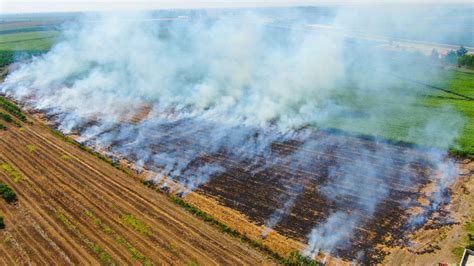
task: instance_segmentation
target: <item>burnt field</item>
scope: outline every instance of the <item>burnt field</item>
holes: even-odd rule
[[[392,166],[378,165],[375,158],[362,158],[358,151],[359,146],[376,149],[370,141],[361,141],[353,138],[327,133],[314,134],[314,138],[333,139],[333,143],[321,149],[304,150],[302,161],[290,163],[275,164],[263,170],[248,168],[245,163],[235,163],[228,161],[224,164],[228,167],[226,172],[213,178],[197,191],[217,199],[223,205],[239,210],[258,224],[265,224],[266,219],[276,212],[284,212],[285,199],[294,198],[294,206],[282,215],[281,221],[274,228],[281,234],[307,242],[307,237],[313,227],[325,222],[333,212],[341,211],[360,216],[361,223],[356,226],[345,220],[337,220],[337,227],[354,227],[354,232],[336,246],[335,255],[351,261],[360,251],[366,252],[364,263],[379,263],[385,254],[375,248],[380,243],[388,246],[400,244],[407,230],[408,216],[404,201],[412,201],[422,196],[421,190],[429,181],[429,163],[422,154],[409,154],[417,157],[413,162],[405,162],[404,155],[415,152],[410,149],[387,145],[386,149],[397,153],[398,159]],[[349,174],[362,183],[370,182],[376,186],[383,186],[388,192],[388,196],[376,205],[374,213],[368,214],[359,202],[369,200],[373,193],[377,193],[377,188],[368,187],[361,191],[356,191],[352,184],[342,182],[330,185],[346,193],[334,199],[328,199],[323,195],[324,185],[337,181],[339,177]],[[349,163],[361,164],[369,168],[379,168],[381,175],[371,175],[362,169],[360,173],[347,173],[346,169],[338,168],[338,160],[345,160]],[[292,152],[298,143],[274,143],[273,148],[278,153]],[[207,160],[221,160],[226,157],[220,155],[206,157]],[[410,185],[400,179],[404,175],[410,176]]]
[[[151,178],[161,189],[185,197],[190,191],[169,181],[174,180],[188,188],[192,187],[198,194],[215,199],[221,205],[236,210],[257,226],[266,226],[268,231],[262,231],[260,240],[264,240],[271,229],[284,236],[306,243],[313,229],[322,227],[321,246],[314,250],[320,257],[327,252],[336,257],[349,261],[357,260],[363,263],[380,263],[387,253],[385,248],[407,245],[407,234],[428,224],[437,228],[452,221],[434,218],[432,213],[443,212],[443,205],[449,201],[450,190],[437,184],[437,176],[444,170],[439,168],[440,158],[434,150],[419,146],[393,142],[372,137],[361,136],[335,130],[309,130],[282,135],[246,129],[237,129],[227,136],[217,136],[215,129],[204,125],[197,127],[193,121],[182,121],[157,124],[145,121],[138,128],[134,123],[116,126],[95,137],[116,158],[138,163],[140,169],[147,169],[158,174]],[[341,231],[336,240],[332,239],[333,231]],[[88,140],[90,145],[99,145],[92,139]],[[212,142],[212,138],[220,140],[219,144]],[[114,139],[107,143],[104,139]],[[90,123],[86,128],[94,127]],[[79,129],[83,133],[88,131]]]

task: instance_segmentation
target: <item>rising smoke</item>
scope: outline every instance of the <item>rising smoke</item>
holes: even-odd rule
[[[328,139],[311,140],[309,133],[319,128],[333,128],[413,142],[433,147],[426,150],[434,169],[431,178],[437,185],[426,213],[443,203],[446,189],[456,176],[453,164],[447,157],[446,149],[453,145],[464,123],[461,116],[447,106],[436,111],[420,108],[418,95],[423,90],[396,76],[425,80],[436,77],[436,68],[425,61],[421,64],[415,63],[424,56],[417,53],[385,50],[382,44],[367,38],[355,38],[351,28],[375,28],[378,35],[388,32],[395,22],[410,21],[420,13],[397,12],[385,17],[373,9],[354,10],[342,9],[327,18],[333,30],[300,30],[301,26],[312,19],[308,14],[294,16],[292,21],[272,21],[271,15],[245,11],[230,16],[191,18],[157,21],[153,13],[87,15],[67,27],[60,42],[48,53],[20,66],[7,77],[0,91],[44,112],[66,133],[79,133],[81,142],[106,151],[117,158],[125,158],[135,162],[138,168],[146,168],[156,173],[154,181],[172,189],[175,180],[183,192],[192,191],[216,176],[225,173],[229,162],[247,163],[249,172],[257,172],[277,164],[316,171],[302,150],[324,150],[335,143]],[[330,168],[328,179],[319,189],[327,200],[348,208],[335,211],[315,226],[308,236],[307,255],[334,254],[337,248],[351,247],[349,241],[354,229],[375,213],[378,204],[389,197],[387,172],[397,176],[409,188],[413,177],[409,165],[416,160],[408,154],[401,159],[375,141],[375,147],[368,147],[359,151],[357,160],[338,160]],[[281,196],[282,206],[267,219],[264,235],[292,211],[298,196],[304,189],[304,183],[288,187],[289,197]],[[302,148],[284,156],[277,155],[271,148],[271,143],[298,140]],[[393,135],[393,124],[400,118],[408,119],[403,128]],[[421,223],[428,218],[424,212],[412,219],[413,224]],[[416,31],[428,35],[430,24],[416,26]],[[222,155],[226,160],[205,161],[208,155]],[[406,168],[400,172],[391,168],[396,162]],[[144,117],[138,122],[130,121],[140,113]],[[142,113],[145,105],[150,111]],[[374,14],[378,14],[376,21],[372,21]]]

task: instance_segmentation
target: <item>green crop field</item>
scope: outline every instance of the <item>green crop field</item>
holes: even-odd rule
[[[7,51],[42,50],[48,50],[54,43],[60,32],[54,31],[37,31],[35,32],[23,32],[4,34],[0,34],[0,50]]]
[[[427,103],[434,106],[438,106],[444,104],[448,104],[452,106],[460,113],[462,114],[465,120],[464,123],[464,130],[457,142],[461,151],[468,153],[472,156],[474,156],[474,101],[465,99],[460,97],[451,97],[445,92],[437,92],[438,98],[430,98]],[[464,72],[453,70],[445,74],[452,76],[444,83],[445,87],[455,92],[469,97],[474,98],[474,72]]]
[[[49,15],[47,16],[22,16],[17,15],[13,16],[0,16],[0,77],[4,77],[7,72],[4,67],[16,61],[30,58],[32,55],[36,55],[47,52],[58,40],[60,33],[57,29],[63,21],[60,16]]]
[[[323,127],[328,128],[333,128],[365,135],[369,135],[391,140],[444,148],[443,137],[441,132],[436,132],[436,128],[464,126],[454,144],[448,147],[465,155],[474,156],[474,71],[449,68],[447,69],[439,69],[435,78],[426,79],[420,78],[404,82],[402,86],[391,89],[400,90],[404,93],[396,93],[394,97],[390,95],[370,95],[370,91],[366,97],[350,95],[339,96],[338,101],[343,101],[345,105],[350,105],[361,113],[342,113],[340,117],[326,121]],[[431,125],[429,123],[435,121],[435,128],[429,132]],[[398,101],[407,101],[408,105],[400,105]],[[387,75],[387,80],[393,78]],[[413,131],[414,127],[419,131]],[[427,132],[422,132],[425,128]]]

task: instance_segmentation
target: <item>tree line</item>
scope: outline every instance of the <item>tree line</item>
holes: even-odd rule
[[[474,54],[469,54],[467,49],[465,47],[461,46],[459,49],[455,50],[451,50],[445,55],[441,56],[437,50],[438,49],[433,49],[431,54],[431,58],[435,61],[441,61],[449,64],[456,65],[459,67],[464,66],[470,67],[474,67]]]

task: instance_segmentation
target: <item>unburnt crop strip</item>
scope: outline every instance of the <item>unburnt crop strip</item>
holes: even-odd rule
[[[86,244],[88,248],[98,255],[101,261],[106,265],[115,265],[115,264],[111,256],[111,255],[98,245],[89,239],[81,232],[79,230],[67,217],[62,214],[63,213],[58,212],[56,214],[59,220],[72,232],[78,237]]]
[[[114,238],[116,243],[120,244],[126,247],[132,258],[141,261],[143,265],[153,265],[153,263],[150,258],[143,254],[139,251],[124,238],[115,231],[108,225],[105,223],[92,212],[88,210],[85,211],[86,216],[87,216],[92,219],[95,224],[99,226],[104,233]]]
[[[14,179],[12,180],[16,183],[20,182],[24,177],[23,176],[20,172],[16,171],[12,166],[6,163],[1,163],[0,166],[0,168],[7,172],[11,175],[12,175]]]

